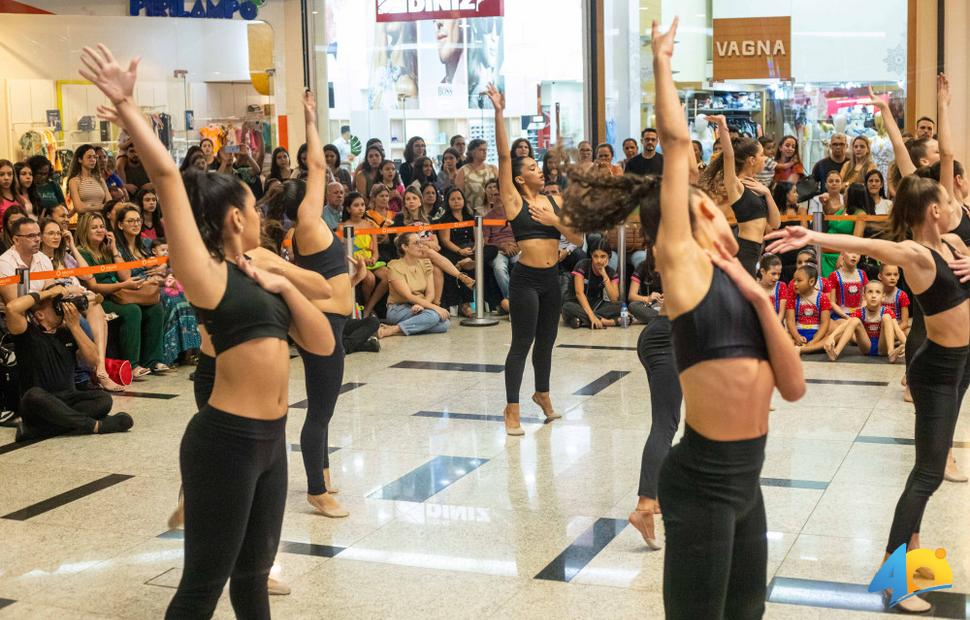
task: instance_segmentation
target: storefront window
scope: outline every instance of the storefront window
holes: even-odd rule
[[[873,107],[859,104],[868,94],[869,87],[888,98],[898,122],[903,124],[906,97],[907,0],[890,0],[865,2],[769,0],[606,0],[606,106],[608,137],[622,160],[622,139],[639,136],[639,129],[654,125],[652,66],[649,35],[652,19],[666,25],[676,16],[681,17],[673,68],[695,139],[702,143],[705,160],[711,156],[715,137],[705,118],[713,113],[726,115],[730,126],[752,137],[770,136],[778,144],[784,136],[795,136],[805,170],[825,156],[829,138],[837,132],[868,138],[875,163],[885,172],[893,153],[880,117],[874,115]],[[726,58],[750,59],[749,68],[766,49],[758,43],[773,45],[782,39],[788,63],[783,76],[777,61],[769,62],[764,73],[752,71],[727,79],[717,79],[714,66]],[[790,33],[758,40],[762,18],[782,18]],[[733,49],[717,30],[734,27],[742,30]],[[639,89],[625,85],[626,76],[634,76]],[[627,103],[636,99],[636,116]]]
[[[506,94],[506,116],[512,138],[525,137],[540,154],[552,143],[574,145],[584,138],[582,10],[580,0],[478,1],[479,15],[448,19],[431,14],[406,15],[410,3],[367,0],[316,0],[317,19],[317,63],[326,55],[326,77],[329,96],[329,139],[336,139],[345,126],[361,143],[372,137],[382,140],[387,158],[403,162],[407,140],[418,135],[425,140],[429,155],[439,161],[453,136],[485,139],[489,146],[488,160],[494,163],[494,117],[483,89],[494,81]],[[384,15],[400,9],[402,14]]]

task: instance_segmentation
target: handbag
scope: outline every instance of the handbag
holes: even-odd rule
[[[812,176],[810,175],[802,178],[796,183],[796,191],[798,196],[797,201],[802,202],[822,193],[819,182]]]
[[[128,304],[136,304],[142,306],[148,306],[156,304],[160,302],[160,288],[158,283],[154,282],[146,282],[140,289],[123,289],[111,295],[111,300],[121,305]]]

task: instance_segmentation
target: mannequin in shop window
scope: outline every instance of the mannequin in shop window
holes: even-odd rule
[[[776,161],[774,180],[776,182],[786,182],[797,183],[801,178],[805,176],[805,171],[800,158],[798,140],[793,136],[789,135],[783,137],[775,153],[775,163]]]
[[[110,193],[102,175],[98,169],[98,161],[95,147],[86,143],[77,149],[71,162],[67,179],[67,187],[71,202],[72,214],[82,215],[91,212],[101,212],[104,206],[110,199]]]

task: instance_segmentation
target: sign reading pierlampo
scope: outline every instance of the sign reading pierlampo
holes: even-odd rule
[[[717,81],[731,79],[791,79],[791,16],[776,17],[713,19],[713,79]]]
[[[504,0],[375,0],[377,9],[376,22],[412,21],[490,17],[500,17],[504,15]]]
[[[183,0],[130,0],[129,15],[134,16],[144,15],[152,17],[185,17],[209,19],[233,19],[237,13],[245,20],[254,20],[258,15],[258,9],[266,0],[191,0],[187,2]]]

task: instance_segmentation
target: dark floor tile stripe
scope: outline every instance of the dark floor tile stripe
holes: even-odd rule
[[[344,394],[367,384],[365,383],[349,382],[342,385],[338,394]],[[289,405],[289,408],[297,408],[304,409],[308,407],[308,400],[304,399],[304,400]]]
[[[130,391],[112,393],[113,398],[121,398],[126,397],[141,398],[163,400],[170,400],[176,398],[179,394],[156,393],[131,391]]]
[[[504,422],[504,416],[479,414],[462,413],[442,411],[420,411],[411,415],[414,417],[420,417],[477,421],[500,422]],[[546,420],[535,417],[523,416],[519,420],[524,423],[544,424]]]
[[[1,598],[0,599],[0,609],[1,609],[15,603],[17,601],[9,599]]]
[[[761,485],[766,486],[793,488],[820,490],[826,490],[829,483],[818,481],[771,478],[760,478]]]
[[[556,558],[536,575],[534,579],[568,582],[577,574],[623,530],[628,523],[626,519],[599,518],[591,527],[582,534]]]
[[[813,384],[838,385],[866,386],[879,387],[884,387],[889,385],[888,382],[882,381],[850,380],[820,379],[809,378],[804,380],[806,383]]]
[[[591,345],[569,344],[559,344],[557,348],[576,349],[601,350],[630,351],[637,351],[636,347],[615,346],[601,345]]]
[[[4,519],[24,521],[60,507],[115,485],[133,477],[129,475],[119,474],[111,474],[102,478],[80,486],[22,509],[3,516]]]
[[[346,549],[345,547],[341,547],[303,542],[280,540],[278,552],[309,556],[330,558],[334,557]],[[173,529],[165,532],[157,536],[157,538],[172,540],[184,540],[184,530],[178,529]]]
[[[573,395],[580,396],[597,394],[629,374],[629,371],[614,371],[608,372],[591,383],[576,391]]]
[[[494,373],[500,373],[504,371],[504,365],[471,363],[447,362],[413,361],[405,360],[391,366],[391,368],[419,369],[430,370]]]
[[[0,445],[0,455],[6,454],[13,451],[38,443],[43,440],[37,439],[36,440],[32,440],[20,442],[13,442],[8,444]]]
[[[903,445],[910,446],[915,445],[915,440],[910,438],[902,438],[882,436],[858,436],[854,442],[863,443],[898,445]],[[952,446],[958,448],[970,448],[970,442],[966,441],[953,441]]]
[[[774,577],[769,585],[767,600],[774,603],[877,613],[887,613],[881,593],[867,591],[867,585],[782,577]],[[933,613],[922,616],[965,620],[970,606],[970,597],[962,593],[947,591],[933,591],[919,595],[934,605]]]
[[[302,452],[301,444],[297,443],[292,443],[288,445],[291,452]],[[332,447],[328,447],[328,454],[332,454],[340,450],[340,448],[331,446]]]
[[[368,498],[417,502],[423,502],[434,495],[489,461],[485,459],[451,456],[437,456],[391,483],[368,495]]]

